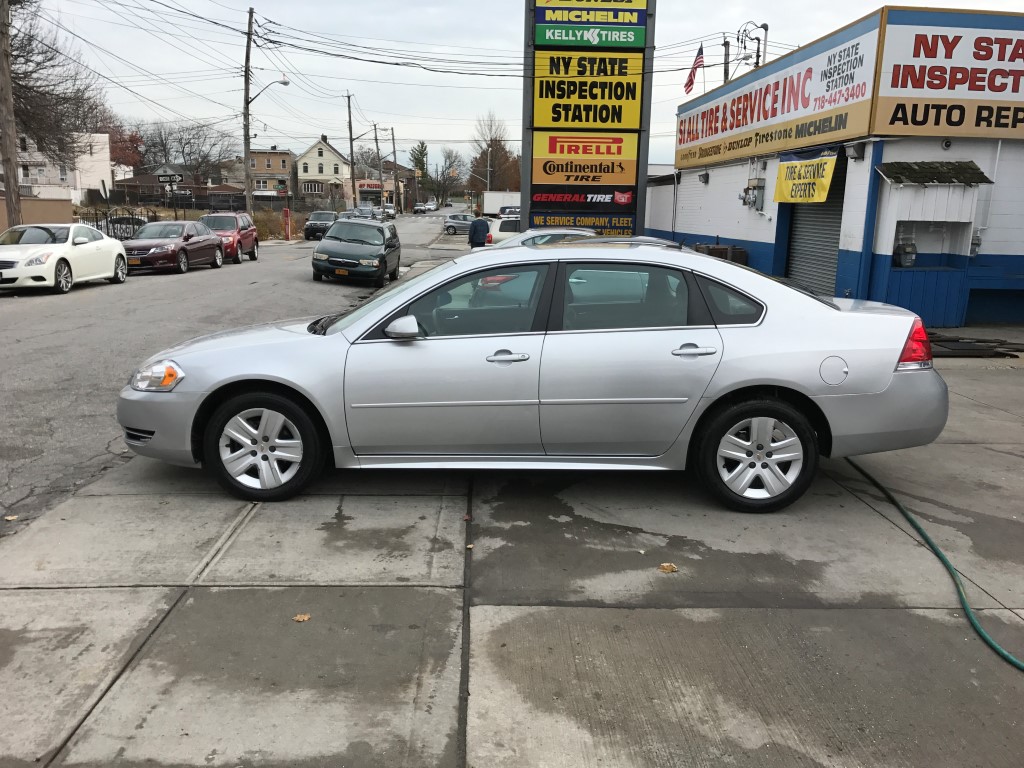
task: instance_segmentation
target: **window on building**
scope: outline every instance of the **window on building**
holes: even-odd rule
[[[265,190],[269,189],[268,183],[268,179],[255,179],[255,188],[258,190]]]
[[[265,163],[267,169],[271,169],[272,167],[272,161],[270,157],[266,158]]]
[[[302,170],[303,174],[307,174],[308,172],[308,163],[303,163],[302,166]]]
[[[256,162],[255,158],[250,158],[250,168],[255,169],[256,167]]]
[[[324,188],[322,183],[318,182],[303,182],[303,192],[307,194],[322,194]]]
[[[281,161],[281,168],[285,170],[287,169],[287,158],[282,158]]]
[[[29,166],[26,164],[21,166],[22,174],[22,178],[26,180],[30,178],[30,171]]]
[[[323,174],[324,172],[324,166],[322,163],[318,164],[318,174]]]
[[[28,151],[27,138],[21,135],[19,145],[21,151],[26,152]]]
[[[333,168],[333,172],[336,176],[337,175],[339,174],[340,170],[339,164],[334,164]]]
[[[62,183],[67,181],[67,165],[59,165],[59,179]]]
[[[318,147],[317,153],[319,158],[324,156],[324,152],[323,147]]]

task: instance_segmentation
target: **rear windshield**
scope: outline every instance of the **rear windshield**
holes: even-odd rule
[[[69,234],[69,227],[58,227],[54,228],[38,226],[12,228],[0,235],[0,245],[22,245],[43,244],[62,243],[67,241]]]
[[[334,220],[336,216],[332,213],[326,212],[314,212],[309,216],[309,221],[320,222],[329,222]]]
[[[150,223],[140,228],[134,235],[134,239],[165,239],[178,238],[182,236],[184,225],[176,223]]]
[[[359,244],[379,246],[384,244],[384,238],[382,230],[376,227],[349,221],[338,221],[330,228],[325,236],[326,239],[331,239]]]
[[[235,217],[231,216],[204,216],[199,220],[212,230],[234,230],[237,226],[237,221]]]

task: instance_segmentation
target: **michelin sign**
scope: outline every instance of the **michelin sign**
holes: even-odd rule
[[[600,5],[600,8],[564,7],[574,5],[561,2],[538,4],[536,11],[535,44],[539,46],[578,46],[588,44],[594,47],[643,48],[646,42],[647,2],[591,3],[587,5]]]

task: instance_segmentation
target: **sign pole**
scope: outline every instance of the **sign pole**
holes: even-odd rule
[[[525,231],[530,225],[533,154],[533,148],[535,73],[535,58],[534,29],[536,9],[536,0],[529,0],[526,4],[526,15],[524,29],[524,77],[523,100],[523,132],[521,150],[521,169],[520,230]],[[480,205],[482,209],[482,195]]]
[[[655,24],[657,0],[648,0],[648,10],[644,57],[644,79],[637,165],[637,184],[636,227],[639,232],[634,231],[634,235],[645,233],[649,149],[653,85]]]

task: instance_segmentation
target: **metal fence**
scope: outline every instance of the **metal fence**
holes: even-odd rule
[[[146,223],[159,220],[157,212],[150,208],[140,208],[118,207],[109,209],[89,208],[79,210],[79,221],[92,226],[111,237],[121,240],[127,240],[132,238],[139,227]]]

